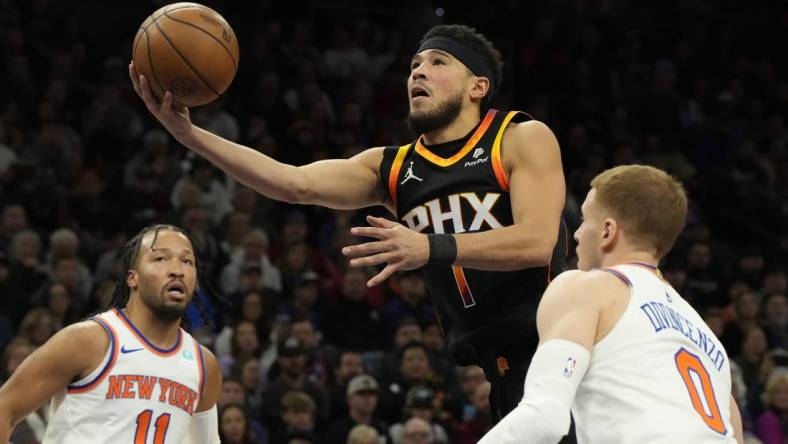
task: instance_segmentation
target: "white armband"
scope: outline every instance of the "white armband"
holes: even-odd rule
[[[185,439],[181,442],[184,444],[220,444],[217,407],[215,405],[207,410],[193,414],[190,421]]]
[[[540,444],[555,444],[568,432],[570,425],[570,410],[576,391],[588,368],[591,355],[586,348],[574,342],[561,339],[553,339],[539,346],[533,357],[525,381],[524,396],[518,406],[504,418],[483,437],[479,444],[529,443]]]

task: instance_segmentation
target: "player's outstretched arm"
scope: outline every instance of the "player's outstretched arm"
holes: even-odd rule
[[[203,357],[205,368],[205,383],[202,396],[196,410],[191,419],[186,437],[183,441],[184,444],[219,444],[218,420],[218,416],[216,404],[221,390],[222,382],[222,374],[217,360],[213,354],[206,348],[202,346]]]
[[[135,90],[145,103],[148,109],[171,134],[182,144],[202,156],[240,182],[270,198],[291,203],[315,204],[338,209],[356,209],[385,203],[386,196],[379,180],[379,166],[383,156],[383,148],[372,148],[349,159],[325,160],[301,167],[297,167],[279,162],[255,150],[227,140],[193,125],[190,120],[188,108],[180,107],[173,103],[172,94],[167,91],[161,103],[156,100],[144,76],[139,76],[131,63],[129,73]]]
[[[604,272],[569,271],[560,275],[550,284],[540,303],[537,314],[537,327],[540,338],[540,344],[531,362],[525,381],[524,396],[519,405],[485,435],[480,444],[518,443],[526,436],[529,443],[542,444],[556,444],[570,429],[570,408],[579,385],[587,371],[590,360],[590,353],[594,346],[604,301],[609,300],[609,295],[617,291],[626,294],[626,286]]]
[[[546,265],[550,262],[557,239],[561,216],[565,202],[565,183],[559,145],[552,131],[544,124],[537,120],[510,125],[503,137],[502,156],[505,167],[509,172],[509,186],[514,224],[507,227],[476,233],[455,234],[457,245],[457,259],[455,264],[463,267],[497,271],[505,271]]]
[[[85,321],[67,327],[56,334],[27,358],[0,389],[0,443],[7,443],[11,432],[16,424],[38,408],[74,380],[86,376],[100,364],[104,357],[110,342],[109,337],[100,325],[92,321]]]

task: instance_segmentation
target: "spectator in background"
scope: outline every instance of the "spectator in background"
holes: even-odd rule
[[[697,241],[690,246],[686,259],[687,278],[686,287],[693,296],[696,306],[701,309],[713,306],[724,306],[729,302],[724,299],[720,293],[720,275],[713,269],[711,247],[707,242],[701,241]]]
[[[334,378],[328,382],[327,386],[330,402],[330,424],[347,414],[348,409],[347,400],[347,386],[350,380],[359,375],[365,372],[364,364],[360,353],[350,350],[341,350],[339,354],[333,373]]]
[[[435,395],[434,391],[426,387],[414,386],[407,392],[403,421],[393,425],[388,430],[394,444],[427,442],[438,444],[449,444],[449,438],[444,428],[439,424],[435,422],[437,410]],[[417,438],[413,430],[412,419],[417,419],[424,422],[418,428],[421,432]]]
[[[490,409],[489,400],[490,384],[486,380],[475,388],[472,394],[471,399],[473,410],[472,414],[465,417],[461,423],[455,424],[450,441],[455,444],[474,444],[492,427],[492,419]]]
[[[288,391],[281,400],[281,413],[283,429],[273,441],[275,444],[285,442],[287,437],[295,432],[305,432],[310,433],[314,431],[315,425],[316,405],[314,401],[307,393],[299,391]]]
[[[80,319],[71,303],[71,297],[67,288],[63,284],[55,282],[48,287],[46,293],[46,306],[52,319],[53,327],[55,332]]]
[[[387,435],[387,425],[373,417],[378,403],[379,386],[376,380],[370,375],[363,374],[355,377],[348,383],[347,393],[348,415],[334,422],[325,433],[325,443],[341,443],[347,441],[352,429],[358,425],[366,425],[371,427],[383,436]]]
[[[267,234],[262,229],[253,229],[243,237],[240,251],[236,251],[230,258],[230,263],[226,265],[222,271],[220,279],[220,289],[227,295],[239,290],[240,276],[244,269],[256,265],[261,271],[263,286],[279,292],[282,290],[282,279],[280,269],[273,265],[268,255],[269,242]]]
[[[390,328],[395,327],[405,318],[413,318],[420,324],[424,324],[434,319],[435,315],[434,309],[428,300],[425,284],[421,270],[410,270],[400,273],[395,285],[399,289],[396,293],[396,297],[391,299],[383,308],[383,312]]]
[[[207,161],[201,158],[197,157],[192,159],[188,175],[179,180],[173,188],[170,200],[173,207],[177,210],[181,210],[187,203],[181,198],[181,188],[190,184],[196,185],[199,190],[199,203],[206,211],[210,216],[212,226],[218,226],[224,217],[232,210],[231,203],[232,196],[223,183],[215,177],[217,170]]]
[[[307,374],[310,379],[324,386],[328,379],[328,374],[330,366],[324,351],[320,346],[322,335],[316,330],[315,325],[311,318],[305,315],[298,315],[291,319],[291,335],[297,339],[302,345],[306,353],[306,362]]]
[[[53,323],[52,317],[47,309],[41,307],[37,307],[30,310],[22,320],[19,329],[19,336],[23,338],[36,347],[40,346],[44,343],[55,333]]]
[[[2,218],[0,221],[0,249],[7,249],[14,235],[23,230],[29,229],[26,209],[21,204],[9,204],[3,207]]]
[[[89,269],[79,256],[80,244],[79,238],[75,232],[68,228],[59,228],[51,233],[49,240],[49,248],[46,254],[45,266],[51,275],[55,274],[58,261],[63,258],[73,258],[76,264],[76,280],[74,285],[76,292],[77,302],[81,305],[87,302],[93,283],[93,277]]]
[[[377,372],[382,380],[389,381],[395,379],[398,370],[401,357],[400,354],[403,347],[412,342],[422,342],[423,339],[422,330],[418,322],[413,318],[402,318],[393,332],[392,342],[393,346],[390,352],[383,357],[380,367]]]
[[[322,322],[326,340],[340,347],[361,351],[383,350],[384,346],[384,325],[381,312],[370,306],[365,299],[367,295],[367,276],[361,269],[351,269],[346,272],[342,286],[342,297],[332,305],[327,307],[325,316]]]
[[[258,359],[262,356],[263,349],[259,338],[260,336],[255,323],[245,320],[240,320],[233,328],[231,343],[231,354],[225,356],[219,360],[223,375],[229,375],[234,365],[247,359],[252,357]]]
[[[243,293],[238,299],[236,303],[233,307],[233,315],[229,322],[216,337],[215,344],[215,350],[217,358],[221,359],[232,354],[232,337],[234,333],[234,326],[243,321],[247,321],[254,324],[258,335],[257,339],[262,350],[266,351],[269,347],[269,337],[271,329],[269,314],[267,311],[268,303],[261,292],[256,290],[250,290]]]
[[[13,311],[10,315],[13,325],[18,326],[21,319],[31,307],[30,296],[48,278],[45,269],[40,260],[41,244],[39,235],[31,230],[27,229],[18,232],[12,237],[9,249],[9,275],[7,295],[14,302],[12,306]]]
[[[785,348],[788,346],[788,299],[784,293],[776,292],[767,295],[764,303],[765,323],[765,329],[769,342],[770,348],[774,348],[778,347]]]
[[[304,316],[310,318],[314,325],[320,325],[320,315],[319,304],[321,299],[320,276],[312,270],[307,270],[300,278],[294,282],[292,300],[286,301],[280,305],[279,312],[285,314],[292,319],[299,316]]]
[[[2,354],[2,368],[0,368],[0,378],[4,384],[15,370],[19,367],[26,357],[30,355],[34,351],[36,347],[23,337],[17,337],[8,344],[5,347]]]
[[[230,404],[223,407],[219,412],[219,433],[221,442],[228,444],[260,444],[260,441],[253,439],[246,414],[242,406],[235,404]]]
[[[364,424],[360,424],[353,427],[349,432],[346,443],[349,444],[380,444],[381,438],[377,430],[374,428]]]
[[[766,336],[762,328],[756,326],[749,329],[745,334],[740,348],[741,352],[737,355],[728,355],[735,356],[735,360],[741,369],[744,381],[747,387],[752,387],[756,382],[762,363],[767,351],[767,341]]]
[[[772,372],[767,382],[765,390],[762,397],[766,411],[759,416],[755,423],[755,431],[758,437],[762,440],[764,444],[784,444],[788,434],[788,370],[784,369],[779,369]]]
[[[429,422],[419,417],[414,416],[406,421],[403,427],[401,440],[394,439],[394,444],[423,444],[446,443],[448,442],[445,438],[437,439],[435,436],[435,428],[429,424]]]
[[[263,394],[263,418],[270,424],[276,424],[276,429],[281,429],[281,406],[282,400],[286,393],[293,390],[306,392],[315,402],[317,407],[316,414],[316,421],[319,428],[327,421],[329,414],[328,396],[325,387],[314,382],[307,378],[306,369],[306,351],[301,343],[294,337],[290,336],[284,339],[278,346],[278,356],[277,360],[278,372],[270,382],[266,390]]]
[[[221,410],[224,406],[233,405],[243,406],[244,408],[251,432],[260,444],[268,443],[269,439],[268,430],[256,419],[250,415],[246,405],[246,394],[241,380],[233,376],[223,378],[222,388],[217,403],[217,408]]]
[[[752,290],[748,290],[740,293],[738,297],[733,301],[734,315],[734,319],[726,326],[721,340],[729,356],[738,356],[744,338],[750,330],[760,326],[760,310],[761,312],[760,296]]]

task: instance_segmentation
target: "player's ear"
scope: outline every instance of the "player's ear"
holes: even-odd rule
[[[616,241],[619,234],[619,228],[615,220],[608,218],[603,221],[603,228],[601,232],[601,245],[603,249],[609,248],[613,246]]]
[[[471,76],[472,82],[471,86],[470,95],[471,99],[481,100],[488,93],[490,84],[489,79],[486,77]]]
[[[139,276],[136,270],[131,269],[127,271],[126,280],[126,282],[129,288],[132,289],[136,288],[138,285],[139,280]]]

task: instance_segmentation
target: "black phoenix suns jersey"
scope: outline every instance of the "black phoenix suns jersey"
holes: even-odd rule
[[[423,233],[464,233],[492,230],[513,224],[509,187],[502,160],[502,138],[508,123],[530,120],[524,112],[490,110],[460,149],[439,154],[427,148],[419,141],[400,147],[386,147],[381,165],[381,179],[396,210],[399,221],[411,229]],[[504,272],[476,270],[456,266],[426,265],[424,269],[426,283],[451,347],[453,341],[461,340],[467,335],[498,326],[508,329],[519,327],[520,331],[509,333],[521,335],[525,323],[535,326],[527,333],[536,337],[535,312],[539,299],[551,277],[551,266]],[[553,261],[553,273],[562,271],[566,248],[566,232],[562,226]],[[537,188],[528,192],[540,193]]]

